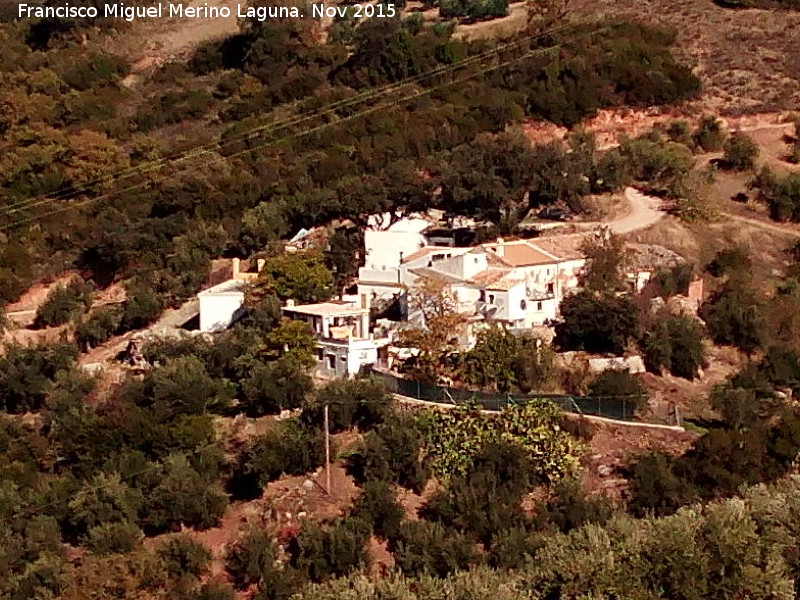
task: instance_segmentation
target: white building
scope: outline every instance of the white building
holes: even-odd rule
[[[528,329],[554,319],[558,316],[558,307],[564,295],[578,286],[579,275],[586,262],[579,252],[572,250],[557,254],[555,249],[547,250],[531,241],[499,241],[474,248],[462,248],[438,246],[424,246],[413,253],[402,257],[398,266],[384,268],[382,281],[374,269],[361,269],[358,285],[361,302],[405,294],[422,276],[447,280],[459,302],[461,313],[481,316],[487,320],[502,322],[513,328]],[[409,314],[409,320],[416,321],[419,315]]]
[[[246,291],[251,281],[257,277],[257,273],[244,272],[240,270],[240,261],[237,257],[232,260],[232,275],[230,279],[198,293],[200,317],[200,332],[211,332],[224,330],[240,317],[243,311]],[[264,260],[258,260],[258,270],[264,265]]]
[[[385,361],[384,349],[390,342],[390,338],[381,336],[376,339],[375,332],[370,332],[370,312],[368,307],[345,301],[332,301],[315,304],[297,305],[290,301],[282,310],[286,317],[308,323],[316,339],[317,376],[345,378],[355,376],[365,366]]]

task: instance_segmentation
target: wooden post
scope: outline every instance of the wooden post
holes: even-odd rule
[[[324,417],[325,439],[326,465],[326,491],[329,496],[331,493],[331,479],[330,456],[330,444],[329,421],[329,407],[327,403],[324,407]]]

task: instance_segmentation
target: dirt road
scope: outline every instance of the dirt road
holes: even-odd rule
[[[720,215],[724,218],[741,222],[762,229],[791,237],[800,238],[800,232],[796,229],[791,229],[784,225],[772,224],[756,219],[741,216],[725,212]]]

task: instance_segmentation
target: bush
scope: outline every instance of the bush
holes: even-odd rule
[[[185,534],[178,534],[159,546],[157,553],[170,576],[175,579],[181,579],[188,576],[198,577],[205,572],[212,558],[211,552],[204,545]]]
[[[689,286],[693,278],[694,270],[691,264],[685,263],[681,263],[669,268],[659,268],[654,275],[655,280],[659,286],[664,296],[668,297],[676,295],[687,295]]]
[[[478,555],[475,542],[465,535],[444,527],[439,523],[433,523],[426,521],[410,521],[404,523],[397,538],[390,541],[389,548],[394,556],[396,566],[407,576],[430,575],[443,578],[453,573],[466,569],[477,560]]]
[[[577,479],[565,479],[557,484],[546,504],[542,507],[537,516],[536,521],[538,529],[555,528],[563,533],[567,533],[588,523],[604,524],[609,521],[614,514],[615,510],[613,503],[604,496],[587,497],[583,489],[582,482]]]
[[[564,322],[557,323],[555,344],[562,350],[583,350],[593,353],[604,353],[621,354],[630,341],[638,337],[639,323],[637,307],[631,298],[583,291],[564,298],[559,308]]]
[[[85,544],[93,553],[101,555],[132,552],[144,536],[141,530],[134,523],[122,521],[124,522],[108,522],[89,528]]]
[[[76,278],[71,281],[66,285],[57,285],[49,292],[45,301],[37,310],[34,322],[34,327],[39,328],[57,326],[68,322],[91,307],[92,302],[93,288],[92,284]]]
[[[283,410],[287,410],[299,408],[308,394],[313,390],[313,384],[304,366],[297,363],[287,358],[283,358],[276,361],[265,363],[256,363],[252,368],[248,377],[241,382],[242,396],[241,406],[249,417],[258,417],[270,414],[278,414]]]
[[[362,431],[367,431],[382,423],[394,410],[394,399],[381,382],[373,379],[356,379],[331,382],[318,389],[303,409],[301,419],[307,424],[322,428],[324,420],[324,406],[329,405],[329,425],[331,433],[337,433],[356,426]]]
[[[192,590],[181,595],[178,600],[236,600],[236,595],[235,590],[229,584],[219,580],[213,580],[204,583],[196,589]]]
[[[75,340],[81,351],[86,352],[102,344],[119,331],[122,322],[123,314],[123,308],[119,306],[111,306],[98,309],[92,312],[84,319],[77,324],[75,332]]]
[[[226,567],[231,576],[233,581],[239,589],[245,589],[249,586],[277,576],[278,571],[275,563],[277,559],[277,550],[276,541],[264,531],[255,527],[251,527],[242,534],[236,542],[228,551],[226,558]]]
[[[58,388],[59,375],[72,371],[79,352],[75,345],[67,343],[55,343],[28,347],[13,344],[6,346],[0,360],[0,409],[12,414],[38,410],[42,408],[49,395]]]
[[[318,583],[333,577],[340,577],[368,564],[368,557],[366,553],[366,545],[370,535],[370,525],[360,519],[350,518],[343,518],[332,523],[320,524],[305,521],[299,534],[289,542],[287,549],[292,567],[305,574],[310,581]]]
[[[376,535],[384,539],[393,539],[398,535],[400,527],[405,517],[405,512],[403,508],[398,502],[391,484],[385,481],[369,481],[364,485],[360,495],[356,500],[350,514],[354,518],[360,519],[369,524]]]
[[[751,137],[744,133],[740,132],[736,132],[727,139],[724,144],[723,166],[728,169],[736,171],[750,170],[754,168],[759,154],[759,147]]]
[[[661,369],[666,369],[673,375],[691,380],[696,377],[700,368],[706,366],[706,355],[703,343],[703,329],[695,319],[688,316],[671,316],[659,319],[645,335],[643,343],[645,357],[645,365],[650,372],[660,373]]]
[[[605,398],[624,399],[629,400],[639,408],[646,406],[649,395],[648,391],[641,378],[627,371],[611,369],[603,372],[597,376],[591,384],[589,390],[589,395],[601,399]]]
[[[313,471],[324,462],[325,453],[324,436],[320,430],[307,426],[296,419],[288,419],[282,421],[273,429],[256,439],[245,455],[243,467],[238,475],[241,480],[237,484],[253,491],[259,490],[269,482],[278,478],[285,474],[300,475]]]
[[[747,353],[751,353],[761,347],[764,337],[764,321],[759,300],[750,283],[738,278],[725,282],[720,290],[713,294],[700,308],[699,315],[706,323],[706,327],[712,339],[718,344],[735,346]]]
[[[694,133],[695,144],[707,152],[712,152],[721,150],[725,139],[725,133],[722,128],[722,123],[714,116],[704,115]]]

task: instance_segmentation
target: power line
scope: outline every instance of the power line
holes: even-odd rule
[[[561,48],[564,44],[556,44],[551,46],[530,51],[518,57],[478,71],[460,79],[426,89],[406,96],[394,102],[375,106],[344,117],[335,122],[325,123],[276,140],[270,141],[224,156],[217,156],[193,168],[208,166],[270,146],[276,145],[289,140],[312,134],[335,125],[340,125],[348,121],[428,95],[445,87],[466,81],[480,75],[500,69],[530,57],[545,54]],[[40,215],[19,220],[0,228],[0,231],[5,231],[27,223],[32,222],[82,206],[92,202],[96,202],[128,192],[136,190],[156,182],[152,181],[131,186],[92,198],[85,199]],[[570,41],[596,35],[611,28],[607,26],[576,37]],[[0,216],[5,216],[1,211]]]
[[[569,29],[595,22],[598,20],[589,17],[508,43],[502,44],[484,52],[451,64],[438,67],[425,73],[407,78],[405,80],[362,92],[348,98],[336,101],[312,112],[266,123],[226,139],[204,144],[183,152],[143,163],[93,180],[80,185],[67,187],[39,199],[25,199],[0,208],[0,216],[8,216],[38,206],[59,200],[64,200],[90,190],[105,183],[115,183],[180,163],[215,153],[233,144],[247,142],[264,134],[298,125],[311,120],[330,115],[335,115],[337,111],[380,97],[433,77],[446,74],[482,61],[494,55],[512,50],[541,38],[551,36]]]

